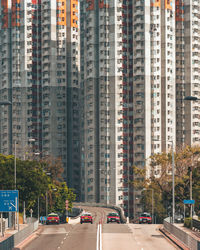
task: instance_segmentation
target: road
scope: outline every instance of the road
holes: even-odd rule
[[[97,226],[100,220],[103,222],[102,229],[102,250],[154,250],[158,249],[167,250],[177,249],[162,236],[158,230],[158,225],[150,225],[128,224],[106,224],[106,214],[112,210],[110,209],[100,208],[91,208],[85,208],[85,211],[91,212],[94,217],[94,224],[80,224],[79,220],[71,221],[70,224],[48,225],[41,226],[35,238],[27,245],[21,249],[26,250],[88,250],[96,250],[97,232]]]

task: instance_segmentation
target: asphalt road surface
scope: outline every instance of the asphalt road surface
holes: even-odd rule
[[[90,208],[84,207],[85,211],[91,212],[94,218],[94,224],[86,223],[80,224],[79,219],[77,219],[74,221],[70,220],[70,224],[50,225],[44,225],[40,226],[40,230],[37,231],[36,237],[25,246],[22,250],[92,250],[96,250],[97,232],[97,226],[100,221],[103,223],[102,230],[102,250],[161,250],[169,250],[176,249],[172,244],[161,235],[158,229],[158,225],[130,224],[120,224],[114,223],[110,224],[106,224],[106,214],[111,211],[111,209],[103,208]]]
[[[111,209],[93,208],[89,208],[85,207],[84,210],[92,213],[94,219],[93,224],[87,223],[80,224],[80,219],[76,220],[76,223],[73,223],[71,219],[70,224],[50,225],[42,225],[39,230],[35,239],[30,242],[23,250],[62,250],[96,250],[97,230],[97,225],[101,220],[105,223],[106,214],[111,211]]]
[[[104,224],[103,227],[102,242],[103,240],[103,250],[162,250],[170,250],[177,249],[160,233],[158,229],[160,225],[138,224]]]

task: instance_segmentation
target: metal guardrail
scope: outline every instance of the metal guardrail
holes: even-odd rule
[[[198,229],[196,230],[200,230],[200,221],[195,219],[192,219],[192,224],[193,228]]]

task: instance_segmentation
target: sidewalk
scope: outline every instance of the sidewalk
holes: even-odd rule
[[[184,227],[184,224],[176,224],[177,227],[188,234],[195,239],[199,241],[200,241],[200,232],[194,231],[188,228]]]
[[[17,228],[16,230],[8,228],[7,228],[4,233],[4,234],[3,238],[1,235],[0,238],[0,242],[4,241],[5,240],[14,234],[18,232]],[[28,226],[28,224],[20,224],[19,226],[19,230],[21,230]]]

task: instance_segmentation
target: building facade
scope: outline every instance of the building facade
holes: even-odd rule
[[[78,193],[80,189],[77,184],[79,161],[79,111],[78,107],[79,99],[79,61],[78,48],[79,44],[78,39],[78,0],[67,1],[61,0],[53,1],[29,0],[25,1],[19,0],[1,0],[1,7],[0,48],[1,53],[0,62],[0,101],[8,100],[13,104],[9,106],[1,106],[1,141],[0,146],[2,154],[10,154],[14,152],[14,142],[16,142],[16,147],[17,157],[26,158],[26,152],[31,146],[33,151],[39,153],[42,158],[50,155],[56,157],[61,157],[63,162],[65,171],[64,176],[70,187],[76,188]]]
[[[134,180],[138,178],[134,173],[133,165],[140,168],[147,166],[147,177],[151,175],[159,175],[159,167],[153,174],[147,162],[150,155],[175,148],[199,143],[200,125],[199,121],[200,111],[198,102],[187,102],[183,100],[186,95],[200,97],[200,79],[199,75],[200,53],[199,26],[200,8],[200,0],[79,0],[54,0],[0,0],[0,7],[0,101],[10,101],[12,105],[0,106],[0,152],[6,154],[13,154],[15,142],[17,143],[17,155],[24,159],[28,148],[44,157],[50,155],[62,158],[65,169],[64,175],[69,187],[75,188],[78,198],[85,201],[120,205],[127,216],[136,217],[142,210],[141,191],[134,187]]]
[[[147,177],[151,175],[152,171],[148,166],[148,159],[151,154],[158,153],[162,151],[169,151],[173,148],[199,143],[199,111],[198,102],[185,102],[183,97],[191,95],[199,97],[199,78],[198,74],[199,68],[199,1],[145,0],[113,1],[81,0],[80,5],[80,32],[81,74],[82,101],[84,104],[81,154],[82,152],[82,183],[85,201],[116,204],[124,208],[126,215],[135,216],[142,211],[141,196],[141,190],[137,190],[130,182],[134,182],[133,166],[141,168],[147,167]],[[152,174],[159,175],[159,168]]]

